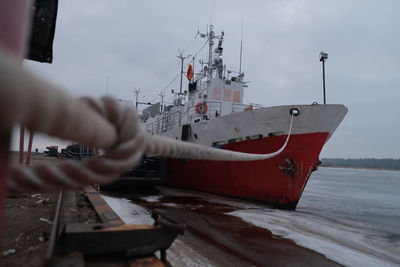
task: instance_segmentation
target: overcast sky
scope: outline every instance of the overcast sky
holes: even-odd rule
[[[216,33],[225,30],[224,59],[228,69],[238,71],[242,19],[243,17],[243,58],[242,69],[245,73],[245,80],[250,81],[244,100],[268,106],[278,105],[322,103],[322,67],[318,57],[321,49],[330,55],[326,63],[326,79],[327,103],[343,103],[349,108],[348,114],[322,152],[321,157],[334,157],[357,158],[361,157],[400,158],[400,109],[399,105],[400,99],[400,1],[369,1],[365,0],[321,1],[192,1],[72,0],[60,0],[54,46],[54,64],[44,64],[26,61],[25,66],[64,88],[73,95],[84,95],[98,96],[108,93],[120,99],[133,99],[133,89],[141,88],[140,101],[152,101],[179,73],[178,49],[183,49],[185,54],[195,54],[204,43],[204,39],[195,38],[197,31],[206,32],[207,24],[214,24]],[[179,79],[176,79],[166,91],[179,88]],[[39,137],[33,145],[42,149],[44,145]],[[17,145],[14,139],[13,148]]]

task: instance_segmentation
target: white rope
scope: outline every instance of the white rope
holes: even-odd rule
[[[173,139],[161,136],[146,136],[146,145],[147,143],[146,153],[159,155],[174,158],[203,159],[217,161],[244,161],[265,160],[276,156],[282,152],[285,149],[290,138],[293,122],[293,115],[292,113],[288,135],[285,142],[281,148],[273,153],[263,154],[258,154],[238,152],[208,147],[187,142],[178,141]]]
[[[213,148],[175,140],[160,136],[151,136],[144,133],[140,126],[135,112],[127,106],[120,105],[117,101],[109,97],[104,97],[98,100],[90,98],[75,99],[65,94],[58,88],[22,69],[19,64],[4,53],[0,48],[0,129],[10,131],[14,123],[21,123],[32,131],[38,131],[94,147],[106,149],[106,156],[98,158],[89,158],[79,163],[72,161],[64,161],[56,166],[40,165],[28,168],[18,166],[10,168],[6,183],[8,192],[48,191],[63,188],[76,188],[92,183],[105,184],[111,182],[136,165],[144,154],[160,155],[168,157],[209,160],[242,161],[261,160],[271,158],[282,152],[286,146],[290,138],[293,121],[292,114],[288,136],[284,144],[278,151],[268,154],[256,154],[237,152]]]
[[[6,53],[0,44],[0,128],[10,130],[16,123],[20,123],[33,131],[42,132],[68,140],[79,142],[94,147],[109,148],[116,142],[116,132],[114,126],[97,112],[92,109],[86,104],[79,101],[63,92],[62,90],[51,84],[22,69],[21,64],[12,57]]]

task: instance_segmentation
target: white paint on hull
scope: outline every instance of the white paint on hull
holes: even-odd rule
[[[290,123],[290,110],[294,108],[299,110],[299,115],[294,118],[292,134],[300,134],[324,132],[329,132],[330,137],[343,119],[347,112],[347,108],[343,105],[336,104],[322,105],[314,104],[316,105],[292,105],[268,107],[234,113],[224,116],[208,120],[203,120],[195,124],[191,124],[191,131],[189,137],[189,141],[195,143],[210,146],[217,142],[225,143],[229,140],[245,140],[250,138],[265,137],[271,134],[276,135],[287,135]],[[180,140],[182,135],[182,125],[162,134],[172,138]]]

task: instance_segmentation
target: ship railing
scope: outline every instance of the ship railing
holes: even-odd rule
[[[163,132],[181,126],[182,118],[181,111],[177,110],[179,111],[170,112],[172,111],[164,112],[164,116],[165,115],[163,119],[164,119],[163,123],[164,129],[163,127]]]
[[[145,129],[145,131],[149,133],[150,134],[159,134],[168,130],[181,126],[182,116],[180,111],[174,111],[174,112],[167,110],[169,111],[164,111],[160,117],[156,120],[150,123],[146,124]]]
[[[207,113],[208,118],[214,118],[220,116],[222,112],[222,102],[211,101],[207,101],[206,103],[208,108]]]
[[[244,111],[256,109],[262,107],[262,105],[253,103],[248,104],[234,103],[232,105],[232,113]]]

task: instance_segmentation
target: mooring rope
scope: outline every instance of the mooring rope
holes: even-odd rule
[[[217,161],[244,161],[265,160],[276,156],[282,152],[286,147],[291,135],[294,115],[292,113],[288,135],[284,143],[280,149],[272,153],[264,154],[260,154],[237,152],[229,150],[224,150],[186,142],[179,141],[166,137],[157,135],[153,136],[146,136],[146,148],[145,153],[158,155],[175,158],[202,159]]]
[[[29,168],[20,166],[10,167],[8,174],[6,184],[9,193],[41,191],[49,191],[61,188],[71,189],[94,183],[101,184],[110,183],[135,166],[144,154],[158,155],[167,157],[210,160],[241,161],[262,160],[276,156],[284,150],[289,140],[293,123],[293,113],[291,119],[289,132],[284,144],[278,151],[268,154],[252,154],[212,148],[187,142],[180,141],[160,136],[150,136],[141,129],[136,113],[129,107],[121,105],[111,97],[103,97],[99,99],[87,98],[74,99],[50,83],[34,76],[29,72],[22,69],[18,63],[0,49],[0,114],[1,130],[10,130],[15,123],[21,123],[32,131],[37,131],[90,146],[106,150],[105,156],[88,158],[80,162],[70,161],[63,161],[55,166],[39,165]]]

